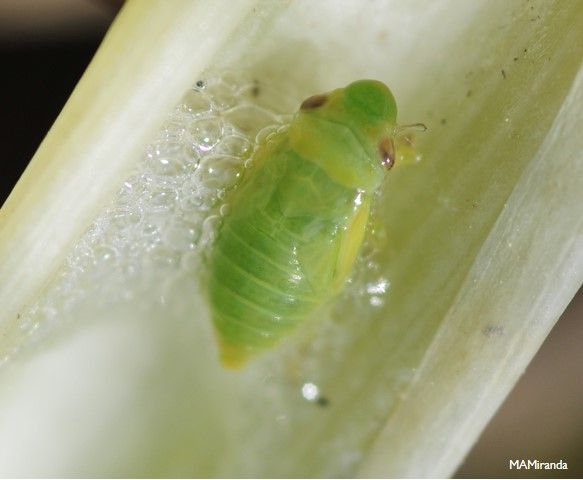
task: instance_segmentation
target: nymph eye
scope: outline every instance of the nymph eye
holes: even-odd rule
[[[379,144],[379,151],[381,158],[381,163],[385,168],[386,170],[390,170],[393,166],[395,162],[395,153],[394,144],[392,138],[387,137],[381,140]]]
[[[328,95],[324,94],[315,95],[310,97],[303,101],[300,107],[301,110],[310,110],[318,108],[326,103],[328,99]]]

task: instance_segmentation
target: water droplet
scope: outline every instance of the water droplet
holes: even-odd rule
[[[210,151],[219,141],[223,133],[223,127],[219,119],[206,119],[192,122],[189,127],[189,131],[192,137],[195,148],[202,153]]]
[[[216,190],[217,194],[221,190],[228,188],[234,185],[241,174],[243,166],[240,158],[227,155],[213,155],[207,157],[201,161],[200,167],[195,176],[200,182],[201,185],[207,188]]]
[[[207,199],[206,190],[195,180],[193,180],[184,184],[182,194],[181,202],[180,206],[183,212],[207,211],[210,207],[208,202],[212,200],[212,192]]]
[[[158,212],[162,212],[171,210],[174,206],[175,202],[177,198],[177,192],[170,188],[161,188],[152,192],[151,191],[149,206],[152,210]]]
[[[192,89],[188,91],[186,95],[183,98],[179,107],[179,110],[185,113],[195,116],[201,116],[212,111],[212,104],[210,98],[199,90]]]
[[[162,126],[159,136],[162,141],[171,142],[177,142],[181,141],[186,131],[186,129],[183,122],[170,120],[165,122]]]
[[[237,98],[234,93],[233,89],[225,83],[219,80],[220,81],[210,81],[206,90],[207,95],[212,98],[212,101],[215,108],[222,110],[229,108],[237,103]]]
[[[173,176],[181,174],[185,171],[185,161],[186,153],[181,143],[173,142],[169,142],[164,144],[158,143],[152,148],[148,148],[146,155],[146,166],[153,174],[164,176]]]
[[[225,112],[225,117],[243,132],[250,134],[257,132],[266,126],[277,123],[277,118],[270,112],[262,108],[252,104],[242,104],[244,105],[239,105]]]
[[[217,147],[217,152],[222,153],[228,155],[240,157],[248,155],[251,151],[251,145],[248,139],[242,136],[236,135],[231,135],[223,139]]]

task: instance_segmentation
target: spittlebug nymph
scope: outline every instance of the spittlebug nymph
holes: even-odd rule
[[[383,83],[373,80],[361,80],[326,94],[313,96],[304,101],[288,128],[257,149],[253,157],[251,170],[234,193],[231,210],[224,220],[210,256],[209,295],[214,325],[218,335],[223,365],[237,367],[256,353],[274,345],[292,331],[322,303],[340,290],[350,273],[364,238],[372,197],[395,162],[395,141],[398,130],[396,122],[397,108],[393,95]]]

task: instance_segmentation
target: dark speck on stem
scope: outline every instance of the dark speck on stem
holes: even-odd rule
[[[259,81],[255,79],[253,81],[253,85],[251,89],[251,95],[254,97],[258,97],[260,93],[260,90]]]
[[[489,337],[498,336],[502,336],[504,333],[504,327],[499,325],[488,325],[482,329],[482,333],[486,336]]]

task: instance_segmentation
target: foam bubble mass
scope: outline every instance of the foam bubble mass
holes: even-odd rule
[[[62,322],[72,308],[89,295],[101,299],[105,305],[131,298],[171,272],[194,268],[200,253],[211,243],[221,218],[228,210],[227,193],[236,186],[250,158],[263,128],[279,128],[289,118],[282,112],[263,107],[257,100],[258,85],[256,81],[233,75],[210,75],[196,82],[166,119],[157,136],[144,150],[131,175],[123,182],[111,204],[86,230],[38,302],[19,315],[17,326],[9,335],[13,350],[41,337],[41,333]]]

